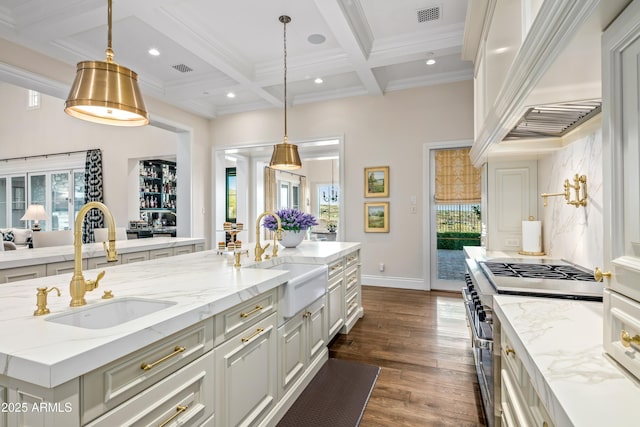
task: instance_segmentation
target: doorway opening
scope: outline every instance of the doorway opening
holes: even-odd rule
[[[463,246],[481,246],[481,172],[470,163],[469,156],[470,147],[456,147],[430,149],[431,172],[429,178],[432,190],[429,223],[431,247],[430,272],[432,289],[457,290],[464,279],[465,267]]]

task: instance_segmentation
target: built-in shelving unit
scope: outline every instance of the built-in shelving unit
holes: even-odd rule
[[[140,174],[139,180],[140,192],[140,219],[148,221],[150,226],[154,216],[149,214],[155,212],[170,212],[175,214],[176,210],[177,198],[176,162],[161,160],[147,160],[139,162]]]

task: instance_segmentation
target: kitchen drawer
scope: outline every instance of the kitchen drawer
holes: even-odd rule
[[[640,378],[640,303],[608,289],[605,289],[603,297],[604,311],[604,346],[605,350],[608,354],[637,378]],[[626,340],[623,339],[623,333]],[[638,340],[633,342],[634,338]]]
[[[328,266],[328,270],[329,278],[330,280],[335,277],[339,275],[343,272],[345,264],[343,259],[340,259],[340,260],[333,263]]]
[[[170,426],[201,426],[207,419],[211,420],[214,410],[214,365],[213,352],[209,350],[207,354],[140,393],[103,416],[90,423],[87,427],[105,427],[137,425],[144,426],[152,425],[157,426],[161,425]]]
[[[522,364],[518,355],[517,355],[513,345],[506,334],[502,332],[501,337],[501,358],[503,367],[509,370],[512,378],[518,387],[522,387],[527,382],[525,379],[527,375],[523,368]]]
[[[173,254],[177,256],[178,255],[193,253],[194,251],[194,246],[192,245],[187,245],[183,246],[178,246],[173,248]]]
[[[357,287],[357,286],[359,282],[359,268],[356,267],[351,270],[347,271],[346,278],[346,293],[348,293]]]
[[[0,283],[6,283],[30,279],[37,278],[46,277],[46,267],[45,263],[40,265],[37,265],[4,269],[0,270]]]
[[[150,250],[149,253],[150,260],[161,258],[165,258],[173,256],[173,248],[161,248],[163,249],[158,249]]]
[[[349,333],[349,332],[358,319],[360,314],[360,303],[361,296],[360,298],[359,288],[355,288],[352,292],[347,294],[345,301],[345,323],[342,329],[342,333]]]
[[[535,427],[523,398],[518,387],[513,380],[507,369],[501,369],[501,395],[502,417],[505,426],[522,427]]]
[[[359,251],[354,251],[356,252],[351,253],[346,256],[346,268],[356,265],[359,263]]]
[[[248,327],[263,319],[276,311],[277,307],[277,288],[259,295],[243,303],[237,305],[228,310],[216,315],[215,328],[216,326],[215,343],[216,346]]]
[[[90,258],[87,261],[87,269],[96,269],[103,268],[115,265],[118,265],[122,263],[122,259],[121,255],[117,255],[117,260],[112,262],[108,261],[105,256]]]
[[[137,252],[127,253],[121,254],[122,264],[127,264],[137,262],[148,261],[149,259],[149,251],[141,251]]]
[[[83,422],[87,422],[114,408],[175,371],[201,356],[213,348],[213,319],[208,319],[170,336],[87,374],[82,377],[81,381],[83,409]]]
[[[69,261],[65,261],[53,263],[46,264],[46,275],[49,276],[67,273],[72,273],[74,270],[74,261],[73,260]],[[83,258],[82,263],[82,269],[85,270],[87,269],[87,260]]]

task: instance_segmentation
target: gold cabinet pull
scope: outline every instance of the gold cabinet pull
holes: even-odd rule
[[[240,340],[244,343],[248,342],[258,335],[264,331],[264,328],[258,328],[255,332],[248,337],[243,338]]]
[[[260,305],[256,305],[254,309],[246,313],[243,312],[239,314],[241,318],[246,318],[255,313],[263,309],[264,308]]]
[[[620,335],[620,340],[623,346],[628,348],[632,345],[630,344],[640,345],[640,335],[637,335],[637,334],[632,337],[627,331],[623,330],[621,330]]]
[[[173,352],[152,363],[142,363],[141,368],[141,369],[145,370],[149,370],[156,366],[157,365],[169,359],[186,350],[186,348],[181,346],[176,346]]]
[[[304,314],[303,312],[303,318],[305,318],[305,319],[310,317],[313,313],[312,313],[308,311],[307,310]]]
[[[594,274],[594,278],[596,281],[597,282],[601,282],[603,279],[603,277],[611,278],[612,274],[611,272],[603,272],[599,267],[595,267]]]
[[[341,268],[342,267],[341,264],[338,264],[331,267],[331,272],[335,271]]]
[[[163,427],[167,425],[171,422],[183,412],[187,410],[189,406],[179,405],[176,408],[176,413],[159,425],[159,427]]]
[[[508,346],[506,346],[505,350],[505,354],[508,356],[510,354],[516,355],[516,353],[514,349]]]

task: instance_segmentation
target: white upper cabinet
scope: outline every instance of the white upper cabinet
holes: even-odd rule
[[[603,113],[604,193],[610,196],[611,201],[604,209],[605,236],[604,240],[605,274],[611,273],[610,277],[604,279],[606,284],[604,299],[604,345],[606,352],[640,379],[640,192],[640,0],[635,0],[606,31],[603,40]]]

